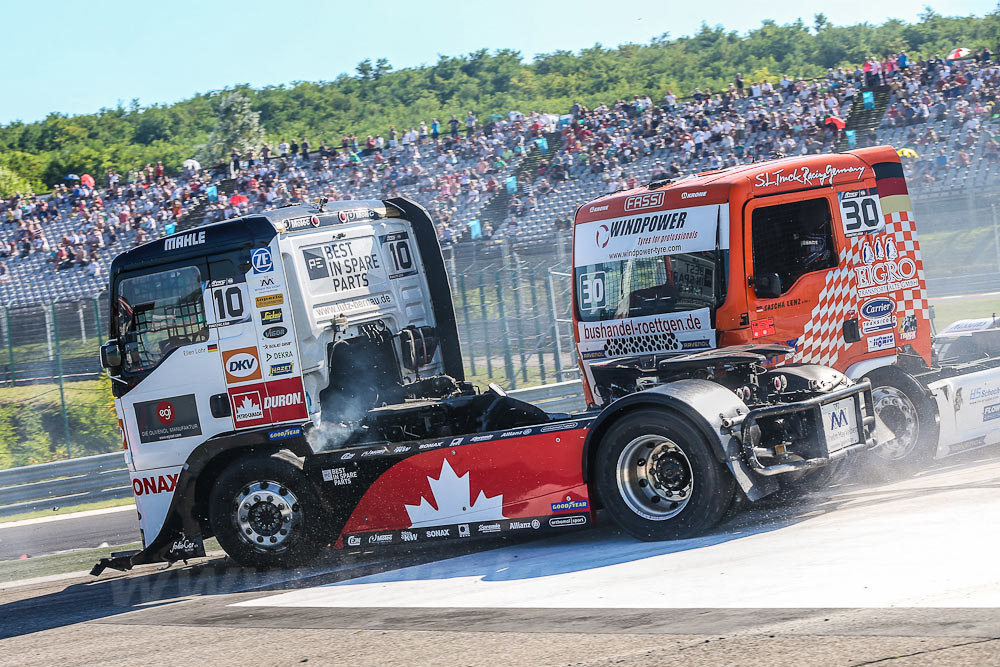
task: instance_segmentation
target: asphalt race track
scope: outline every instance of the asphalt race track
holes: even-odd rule
[[[842,485],[797,499],[771,502],[735,517],[709,537],[670,543],[638,543],[606,525],[588,531],[492,548],[466,543],[434,551],[326,554],[316,566],[295,572],[261,572],[239,569],[220,557],[164,570],[151,565],[131,573],[28,582],[0,589],[0,664],[48,663],[105,665],[205,661],[215,664],[299,664],[305,662],[367,664],[500,664],[654,665],[684,661],[685,665],[747,664],[1000,664],[1000,456],[993,448],[947,460],[909,480],[872,486]]]
[[[0,523],[0,561],[19,559],[23,555],[35,557],[76,549],[96,548],[103,544],[117,545],[140,541],[139,528],[135,505],[123,507],[5,523]]]

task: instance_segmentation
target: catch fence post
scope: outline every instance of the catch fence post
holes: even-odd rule
[[[527,363],[525,352],[525,344],[522,321],[522,311],[520,293],[522,283],[519,269],[516,269],[514,275],[513,290],[513,294],[515,313],[515,322],[518,338],[520,363],[523,382],[528,383]]]
[[[483,329],[484,347],[486,358],[487,372],[488,378],[492,379],[493,373],[491,354],[489,329],[487,312],[485,282],[484,276],[485,270],[478,272],[478,285],[481,315]]]
[[[470,375],[476,375],[475,355],[475,351],[472,343],[471,326],[469,311],[468,295],[466,289],[464,274],[458,274],[457,279],[459,290],[462,294],[462,307],[465,325],[466,334],[465,338],[469,344],[469,359]]]
[[[538,296],[537,292],[538,288],[536,280],[535,267],[529,268],[529,282],[531,290],[531,302],[534,325],[535,339],[535,350],[538,362],[540,373],[540,384],[547,384],[547,378],[543,351],[541,342],[542,338],[540,319],[540,314],[538,306]]]
[[[555,351],[554,358],[555,371],[558,383],[563,381],[562,358],[562,347],[560,337],[558,318],[558,311],[554,297],[553,276],[552,270],[550,270],[545,284],[552,320],[552,328]]]
[[[9,369],[10,385],[15,387],[16,369],[14,351],[12,340],[12,333],[9,307],[4,307],[4,321],[7,344],[9,359]]]
[[[502,283],[500,275],[502,269],[495,272],[495,284],[499,310],[498,314],[501,322],[503,333],[503,345],[505,370],[511,389],[517,389],[517,378],[514,370],[510,342],[510,332],[509,323],[507,319],[502,289]]]
[[[56,303],[51,303],[50,308],[52,323],[53,333],[55,340],[55,353],[59,386],[61,407],[61,412],[67,456],[67,458],[72,458],[70,439],[70,432],[66,407],[63,375],[58,326],[58,319],[56,311]]]
[[[94,306],[96,333],[97,340],[99,345],[101,344],[103,334],[102,333],[102,325],[100,311],[100,298],[96,296],[93,300]]]

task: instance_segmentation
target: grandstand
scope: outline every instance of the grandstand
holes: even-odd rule
[[[559,225],[572,218],[576,206],[599,195],[665,175],[676,177],[779,154],[804,154],[878,143],[913,149],[917,157],[904,159],[915,198],[963,198],[1000,188],[1000,116],[996,107],[1000,70],[992,60],[912,63],[906,69],[890,62],[875,75],[860,66],[853,72],[831,71],[826,79],[749,85],[744,96],[731,91],[653,102],[648,96],[588,109],[576,105],[562,114],[500,115],[469,136],[430,138],[414,136],[378,150],[348,145],[302,157],[281,157],[206,170],[190,167],[172,177],[160,166],[134,171],[122,179],[110,173],[96,188],[74,181],[49,195],[0,201],[0,214],[6,219],[0,234],[0,296],[7,307],[91,298],[103,291],[109,263],[116,253],[149,239],[209,221],[323,195],[337,200],[405,195],[427,205],[436,218],[442,243],[549,245]],[[847,121],[843,131],[825,122],[831,114]],[[242,194],[247,201],[234,205],[233,196]]]

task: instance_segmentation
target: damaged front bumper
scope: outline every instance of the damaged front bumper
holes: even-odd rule
[[[876,446],[874,409],[870,381],[863,380],[855,384],[822,395],[796,402],[752,409],[748,413],[726,421],[725,425],[738,435],[741,442],[743,459],[750,469],[761,475],[770,476],[810,469],[826,465],[856,451],[871,449]],[[761,447],[769,421],[795,415],[811,422],[815,435],[810,444],[808,457],[795,458],[798,453],[794,443],[781,443],[768,447]],[[779,459],[778,463],[765,464],[760,458]]]

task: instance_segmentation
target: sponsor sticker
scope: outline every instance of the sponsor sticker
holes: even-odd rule
[[[281,326],[272,326],[262,332],[263,337],[270,339],[275,339],[283,337],[288,333],[288,328]]]
[[[273,264],[271,252],[269,248],[254,249],[251,253],[251,262],[254,274],[273,272]]]
[[[554,517],[548,520],[548,525],[551,527],[565,527],[587,525],[587,517],[580,515],[574,516]]]
[[[588,508],[588,500],[567,500],[551,504],[551,510],[554,512],[570,511],[586,509]]]
[[[896,303],[887,297],[877,297],[867,301],[861,306],[860,311],[861,317],[865,319],[877,319],[885,317],[894,313],[896,309]]]
[[[272,309],[261,311],[260,316],[262,325],[275,324],[283,322],[282,311],[279,307],[275,309]]]
[[[149,495],[155,495],[161,493],[173,493],[179,476],[179,474],[172,474],[133,478],[132,483],[133,491],[136,496]]]
[[[752,321],[751,324],[752,338],[758,338],[775,334],[776,330],[773,318],[768,317]]]
[[[1000,404],[993,404],[991,405],[984,406],[983,413],[983,422],[990,421],[1000,418]]]
[[[868,352],[881,351],[881,350],[894,349],[896,345],[894,332],[890,332],[885,334],[879,334],[866,339]]]
[[[302,435],[302,431],[301,427],[290,427],[282,429],[268,432],[268,440],[271,441],[282,440],[300,436]]]
[[[227,384],[231,384],[262,379],[258,352],[256,347],[246,347],[223,352],[223,361]]]
[[[267,308],[274,306],[283,305],[283,293],[277,293],[275,294],[267,295],[255,297],[255,304],[258,309]]]
[[[331,482],[337,486],[344,486],[351,485],[358,475],[357,470],[349,470],[343,467],[338,468],[326,469],[322,471],[324,481]]]
[[[630,196],[626,198],[623,208],[626,211],[639,210],[643,209],[661,207],[664,201],[664,192],[660,191]]]
[[[195,394],[189,394],[155,400],[135,403],[133,407],[135,413],[140,443],[149,443],[202,434],[197,408]]]
[[[180,234],[169,236],[164,239],[164,251],[169,251],[204,244],[206,241],[206,232],[203,230],[198,232],[185,234]]]
[[[292,362],[286,362],[284,363],[274,364],[270,365],[270,369],[269,376],[274,377],[274,376],[287,375],[293,373],[294,363]]]

